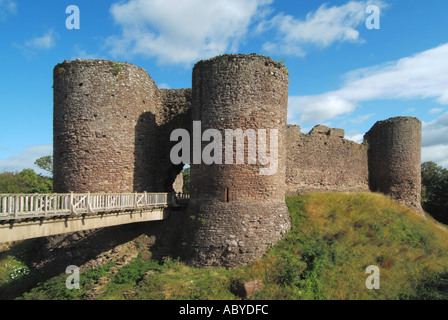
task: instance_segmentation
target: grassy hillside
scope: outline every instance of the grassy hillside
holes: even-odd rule
[[[381,195],[367,194],[316,194],[286,198],[292,220],[292,230],[262,258],[248,266],[232,270],[191,268],[176,260],[168,260],[162,263],[143,260],[140,256],[118,269],[110,264],[81,273],[81,289],[69,291],[65,287],[66,274],[61,275],[42,283],[20,297],[20,299],[83,299],[88,298],[100,299],[238,299],[230,289],[233,283],[260,279],[265,286],[250,299],[406,299],[448,299],[448,232],[446,227],[436,222],[432,218],[422,219],[414,213]],[[11,265],[16,263],[18,267],[28,270],[18,257],[5,254],[0,257],[0,286],[13,288],[16,282],[9,279],[12,271]],[[365,270],[371,264],[380,268],[380,290],[367,290],[365,283],[368,275]],[[21,277],[32,277],[32,273]]]

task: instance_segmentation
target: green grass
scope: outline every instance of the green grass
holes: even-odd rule
[[[38,284],[35,288],[24,294],[20,299],[31,300],[78,300],[82,299],[83,295],[93,287],[93,285],[97,283],[100,278],[105,276],[107,272],[114,264],[111,263],[87,270],[80,275],[80,289],[78,290],[74,289],[70,290],[66,288],[66,280],[69,275],[65,274],[60,275],[49,280]]]
[[[124,67],[123,68],[123,64],[118,62],[115,62],[113,65],[113,67],[112,71],[113,75],[117,76],[121,75],[122,72]]]
[[[26,264],[11,255],[6,255],[1,259],[0,270],[0,285],[7,284],[19,279],[26,277],[29,273],[29,269]]]
[[[341,300],[448,299],[448,229],[428,216],[425,220],[408,209],[379,194],[362,193],[358,194],[314,194],[287,198],[287,204],[291,215],[292,227],[282,240],[270,248],[264,256],[251,264],[234,270],[192,268],[175,259],[160,263],[136,258],[118,271],[104,287],[104,292],[98,299],[189,299],[205,300],[238,299],[230,290],[232,283],[260,279],[265,286],[250,299],[293,300],[297,299],[312,300],[324,299]],[[21,297],[23,299],[82,299],[84,295],[111,266],[93,271],[87,271],[81,274],[81,290],[65,290],[65,274],[42,283]],[[380,290],[367,290],[365,283],[367,278],[366,267],[376,265],[380,270]],[[6,272],[1,269],[4,260],[0,260],[0,276]],[[4,259],[14,259],[10,255]]]
[[[152,300],[164,300],[168,299],[183,300],[205,300],[228,299],[234,299],[235,297],[229,290],[231,272],[223,269],[212,270],[191,268],[176,260],[170,260],[162,265],[157,271],[158,272],[139,284],[139,290],[133,299]]]

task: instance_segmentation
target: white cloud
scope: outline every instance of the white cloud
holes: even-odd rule
[[[165,83],[160,83],[159,85],[158,83],[158,88],[161,89],[171,89],[169,84]]]
[[[366,8],[372,4],[382,8],[386,7],[385,3],[379,0],[368,0],[366,1],[351,1],[343,5],[330,7],[326,4],[321,5],[316,11],[308,13],[305,19],[298,19],[290,15],[279,13],[269,21],[261,22],[258,28],[258,32],[262,32],[268,29],[276,30],[278,34],[276,41],[264,43],[263,49],[269,52],[281,53],[290,55],[301,56],[305,56],[309,47],[325,48],[337,42],[354,42],[361,43],[365,41],[360,38],[358,28],[362,25],[368,15],[366,15]]]
[[[80,47],[79,45],[75,45],[74,48],[75,53],[72,57],[71,60],[80,59],[98,59],[102,58],[102,56],[98,54],[94,53],[89,53]]]
[[[364,134],[359,133],[359,131],[355,130],[353,130],[345,135],[345,139],[350,140],[356,142],[360,144],[363,142],[364,138]]]
[[[42,144],[44,145],[36,145],[28,146],[23,150],[17,153],[13,154],[5,159],[0,159],[0,172],[6,171],[10,171],[14,172],[16,171],[20,171],[27,168],[33,169],[39,173],[48,174],[34,165],[35,160],[40,157],[53,154],[53,145]]]
[[[422,162],[432,161],[439,165],[443,167],[448,168],[448,145],[436,145],[432,146],[422,147]]]
[[[372,113],[370,114],[362,115],[358,116],[355,118],[349,120],[349,122],[356,124],[361,124],[363,123],[373,116],[375,115]]]
[[[264,11],[273,0],[167,0],[162,1],[142,0],[130,0],[123,3],[116,3],[112,5],[110,11],[115,23],[122,27],[122,33],[108,38],[105,45],[110,48],[112,55],[128,56],[139,55],[147,57],[154,57],[161,63],[184,64],[188,65],[201,59],[208,58],[227,52],[235,52],[247,34],[251,23],[258,17],[262,16]]]
[[[38,36],[26,41],[22,44],[13,43],[13,45],[17,48],[21,50],[25,56],[29,59],[35,58],[40,51],[48,50],[52,48],[56,45],[56,39],[59,35],[52,29],[45,32],[42,36]]]
[[[429,122],[423,122],[422,129],[423,130],[422,137],[422,162],[428,161],[432,161],[437,163],[437,164],[448,168],[448,112],[446,112],[433,121]]]
[[[339,115],[346,114],[353,112],[356,108],[355,104],[344,99],[337,95],[330,93],[317,96],[293,96],[289,97],[288,106],[288,122],[308,123],[317,122],[321,123],[325,120],[331,119]]]
[[[344,88],[337,90],[339,94],[352,101],[362,101],[383,98],[397,98],[401,99],[422,98],[436,98],[438,103],[443,104],[448,104],[448,64],[446,64],[446,58],[448,55],[448,43],[435,48],[431,49],[410,57],[403,58],[389,65],[366,76],[362,76],[358,79],[347,83]]]
[[[17,4],[15,1],[9,0],[0,0],[0,21],[1,21],[5,20],[8,15],[12,15],[17,14]]]
[[[439,145],[448,145],[448,111],[435,120],[430,122],[423,122],[423,132],[422,143],[424,147]]]
[[[448,43],[421,53],[379,66],[352,71],[345,76],[346,82],[341,89],[314,96],[295,96],[289,98],[290,103],[289,120],[301,123],[312,122],[321,122],[339,115],[351,113],[355,110],[359,102],[383,99],[412,99],[433,98],[441,105],[448,105],[448,65],[446,61],[448,54]]]
[[[444,111],[446,109],[442,108],[434,108],[430,110],[429,109],[428,113],[433,114],[438,114]]]
[[[55,44],[56,36],[57,36],[53,29],[49,29],[51,30],[46,31],[42,36],[36,37],[32,39],[25,42],[25,46],[32,49],[44,50],[52,48]]]

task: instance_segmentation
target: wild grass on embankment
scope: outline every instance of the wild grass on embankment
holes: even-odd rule
[[[431,218],[423,219],[404,207],[379,194],[315,194],[286,198],[292,221],[292,228],[281,241],[271,248],[265,256],[248,266],[232,270],[191,268],[176,260],[169,260],[162,264],[154,261],[147,261],[137,258],[110,277],[110,281],[103,285],[97,299],[238,299],[230,290],[232,283],[257,279],[263,281],[264,287],[250,299],[274,299],[278,300],[307,299],[448,299],[448,232],[446,227],[436,222]],[[25,299],[83,299],[86,293],[96,285],[99,279],[104,277],[111,266],[107,266],[81,274],[81,289],[69,291],[65,288],[66,275],[61,275],[40,284],[20,298]],[[380,290],[366,289],[366,267],[375,264],[380,270]]]

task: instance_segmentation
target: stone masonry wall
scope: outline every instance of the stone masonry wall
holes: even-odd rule
[[[369,192],[367,161],[367,148],[363,145],[344,139],[344,130],[340,129],[333,129],[320,125],[315,127],[307,134],[301,133],[299,126],[293,125],[288,125],[287,132],[287,160],[286,179],[287,195],[293,195],[314,192]]]
[[[377,122],[366,134],[364,138],[368,147],[368,155],[369,179],[370,189],[374,192],[380,192],[390,196],[394,199],[410,207],[419,214],[424,215],[421,205],[421,158],[422,124],[418,119],[409,117],[397,117]]]
[[[177,142],[170,142],[170,136],[174,129],[185,129],[190,132],[191,130],[191,111],[192,89],[159,89],[162,103],[162,110],[158,114],[157,120],[158,128],[158,144],[157,155],[158,159],[154,174],[158,178],[154,191],[171,191],[175,188],[179,193],[182,189],[182,185],[179,186],[179,181],[184,181],[177,175],[182,175],[183,164],[179,165],[172,164],[170,157],[170,152],[172,148]],[[178,182],[174,185],[176,178]]]
[[[146,137],[154,133],[155,129],[154,116],[146,116],[142,120],[142,114],[154,114],[159,108],[159,97],[157,86],[145,70],[127,63],[121,63],[104,60],[65,61],[54,68],[54,192],[132,192],[136,190],[143,190],[148,183],[147,176],[151,162],[146,157],[152,153],[146,150],[152,147]]]
[[[255,55],[225,55],[197,63],[193,70],[193,109],[192,120],[201,122],[202,132],[208,129],[217,129],[221,134],[223,143],[222,156],[222,164],[191,164],[190,203],[187,213],[194,218],[186,232],[185,251],[191,264],[201,266],[216,266],[233,267],[250,262],[264,254],[268,245],[275,243],[290,226],[289,216],[285,202],[285,134],[288,88],[288,76],[282,65],[266,57]],[[257,130],[263,129],[272,130],[278,130],[278,169],[274,175],[260,175],[260,169],[264,167],[259,163],[249,165],[247,159],[241,164],[224,164],[225,154],[225,129]],[[247,140],[243,147],[247,155],[248,145]],[[233,157],[236,149],[235,143],[232,149]],[[204,142],[202,147],[206,146],[211,142]]]
[[[146,71],[131,64],[101,60],[63,61],[54,68],[54,190],[61,193],[68,192],[168,192],[173,190],[172,186],[182,167],[174,167],[169,160],[169,133],[176,127],[190,127],[191,89],[167,90],[159,90]]]

